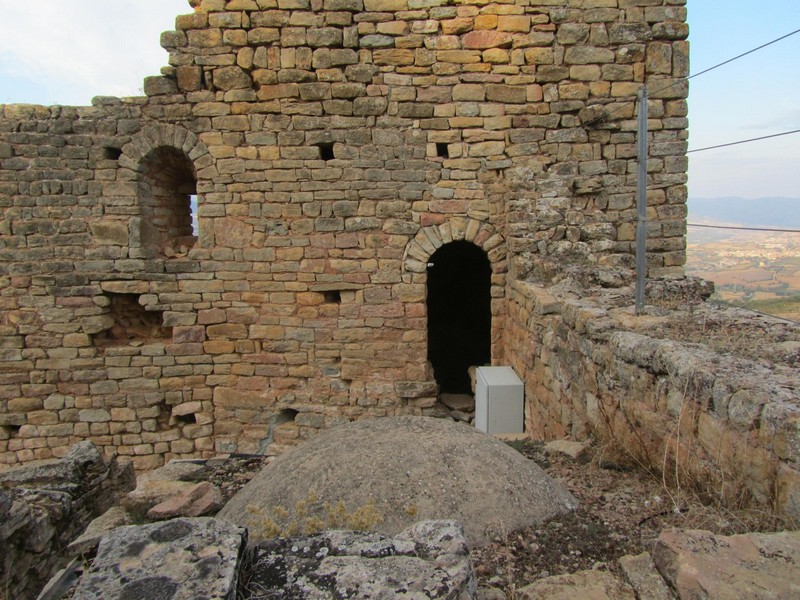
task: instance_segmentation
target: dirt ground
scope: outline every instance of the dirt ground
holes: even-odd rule
[[[481,586],[497,588],[513,598],[513,590],[545,577],[587,569],[616,570],[615,560],[627,554],[635,555],[650,549],[661,531],[668,528],[703,529],[726,535],[756,530],[769,531],[777,528],[763,514],[733,513],[720,508],[704,506],[694,494],[668,486],[656,476],[602,459],[602,453],[589,451],[587,458],[576,461],[564,455],[547,453],[541,441],[511,442],[512,446],[566,486],[579,501],[580,508],[571,515],[494,538],[488,545],[473,550],[473,563]],[[221,488],[227,500],[267,462],[259,457],[209,461],[209,479]]]
[[[553,477],[563,483],[579,501],[580,506],[572,515],[508,534],[504,539],[495,539],[490,545],[473,551],[473,561],[481,585],[498,588],[513,598],[513,590],[545,577],[587,569],[616,570],[616,559],[629,554],[634,555],[650,550],[661,531],[669,528],[704,529],[727,535],[756,530],[774,530],[776,524],[761,513],[731,512],[717,506],[705,506],[693,493],[668,486],[656,476],[605,460],[598,451],[579,463],[562,454],[548,454],[541,442],[528,441],[512,444],[527,457],[535,461]]]

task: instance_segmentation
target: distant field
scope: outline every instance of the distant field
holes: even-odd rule
[[[744,306],[748,308],[769,314],[775,315],[794,320],[800,321],[800,295],[786,298],[763,300],[754,300],[747,302]]]
[[[788,276],[784,277],[784,281],[786,282],[790,289],[795,290],[800,290],[800,273],[793,276]]]
[[[688,231],[686,269],[688,273],[714,282],[716,289],[714,299],[781,317],[800,321],[800,234],[763,231],[748,231],[690,227]],[[715,224],[712,220],[689,216],[689,221]],[[729,213],[725,223],[717,223],[727,225],[737,217]],[[780,218],[769,214],[764,219],[774,221]],[[800,213],[800,200],[797,206]]]
[[[709,278],[713,277],[715,282],[719,285],[745,285],[755,283],[762,283],[769,284],[773,282],[774,278],[774,274],[771,270],[763,269],[748,269],[744,270],[734,270],[722,272],[711,272],[701,275]]]

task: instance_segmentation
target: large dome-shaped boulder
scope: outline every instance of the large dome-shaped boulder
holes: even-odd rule
[[[227,503],[218,516],[249,529],[251,537],[256,540],[275,533],[274,524],[282,519],[297,522],[302,530],[304,523],[328,524],[332,510],[341,500],[349,514],[368,506],[365,516],[379,514],[382,520],[374,529],[392,535],[420,520],[453,519],[463,523],[468,543],[481,546],[493,535],[512,531],[570,511],[578,505],[571,494],[533,463],[506,444],[471,427],[448,420],[425,417],[388,417],[358,421],[324,431],[306,443],[278,457]]]

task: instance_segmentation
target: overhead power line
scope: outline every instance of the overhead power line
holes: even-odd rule
[[[746,56],[794,35],[800,33],[800,29],[798,29],[789,33],[764,44],[711,67],[690,76],[686,79],[691,79],[709,72]]]
[[[757,314],[761,316],[772,318],[791,323],[800,325],[800,321],[795,320],[760,311],[747,307],[736,304],[733,302],[720,299],[710,299],[709,302],[719,306],[736,308]]]
[[[776,43],[799,33],[800,33],[800,28],[787,34],[772,40],[748,51],[726,60],[713,66],[675,82],[651,92],[649,96],[653,96],[678,85],[683,82],[700,76],[744,57]]]
[[[722,226],[702,224],[687,223],[687,227],[709,228],[713,229],[736,230],[770,232],[791,233],[800,233],[800,230],[796,229],[786,229],[764,228],[758,228],[738,226]]]
[[[731,63],[744,57],[792,36],[800,33],[800,28],[793,31],[729,59],[689,76],[680,78],[670,84],[649,92],[649,96],[652,97],[679,85],[691,79],[698,77],[723,66]],[[606,115],[601,115],[590,121],[585,125],[588,127],[600,121],[611,119],[620,111],[618,110]],[[621,98],[617,101],[636,98],[632,95],[631,97]]]
[[[694,153],[709,150],[732,146],[753,142],[768,139],[789,135],[793,134],[800,133],[800,129],[794,130],[770,135],[733,142],[695,149],[689,150],[686,153]]]
[[[702,75],[780,41],[799,33],[800,29],[796,30],[727,60],[690,76],[681,78],[648,94],[651,96],[656,95],[688,80]],[[770,138],[788,135],[800,132],[800,129],[736,142],[691,150],[687,152],[698,152],[728,146],[747,143]],[[592,175],[578,175],[559,178],[546,179],[547,183],[554,183],[562,181],[570,181],[574,182],[591,179],[611,173]],[[602,114],[587,122],[584,126],[588,127],[598,122],[611,119],[621,112],[624,108],[619,108],[607,114]],[[619,98],[614,98],[615,102],[635,101],[637,96],[626,96]],[[790,233],[796,230],[789,230]]]

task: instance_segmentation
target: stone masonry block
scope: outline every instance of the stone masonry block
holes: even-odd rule
[[[177,84],[175,80],[165,77],[146,77],[144,81],[144,93],[148,96],[154,96],[172,94],[177,92]]]
[[[527,100],[527,92],[525,87],[521,86],[514,86],[495,84],[489,84],[486,90],[486,99],[492,101],[498,101],[512,103],[525,103]]]

